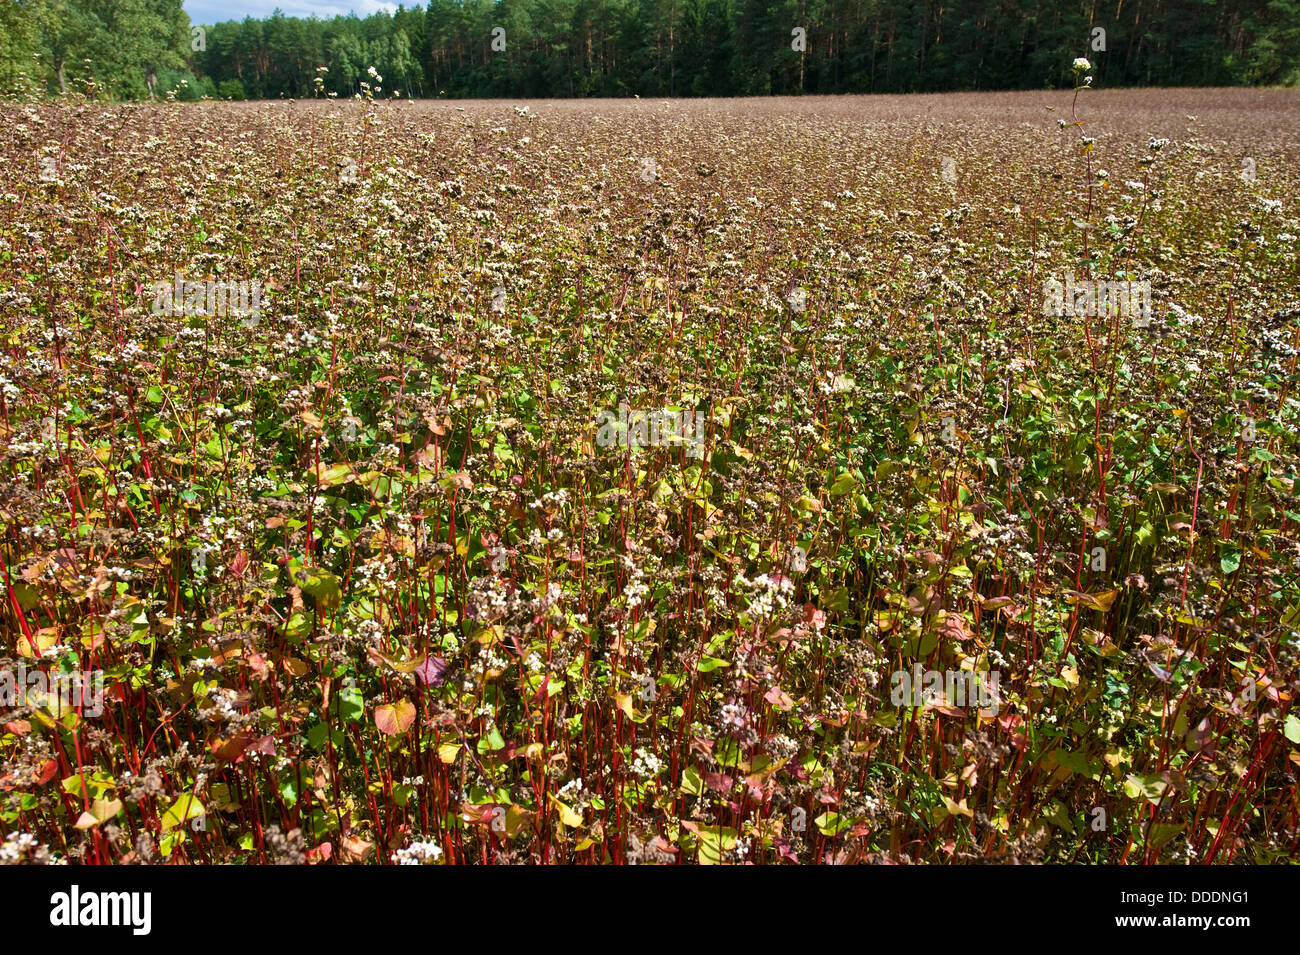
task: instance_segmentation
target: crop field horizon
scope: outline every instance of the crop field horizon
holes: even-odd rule
[[[329,100],[116,104],[75,101],[0,104],[0,775],[0,861],[116,864],[1281,864],[1300,857],[1300,715],[1293,711],[1300,644],[1300,395],[1300,89],[1090,89],[1076,60],[1076,91],[673,100]]]

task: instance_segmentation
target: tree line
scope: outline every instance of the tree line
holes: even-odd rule
[[[117,99],[180,98],[261,99],[368,95],[430,97],[722,96],[1025,89],[1069,85],[1072,59],[1089,56],[1098,86],[1201,86],[1294,84],[1300,81],[1300,0],[440,0],[372,15],[301,19],[275,11],[269,18],[191,25],[178,0],[0,0],[0,91],[45,95],[76,91]]]

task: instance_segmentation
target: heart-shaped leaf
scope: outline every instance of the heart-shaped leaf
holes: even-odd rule
[[[429,686],[440,686],[444,681],[448,666],[445,659],[430,655],[412,671],[418,680],[422,683]]]
[[[378,706],[375,711],[375,723],[379,730],[387,735],[394,736],[407,732],[413,723],[416,715],[415,705],[406,699],[393,704],[387,704]]]

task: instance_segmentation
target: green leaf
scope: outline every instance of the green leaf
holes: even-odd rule
[[[1051,757],[1058,766],[1064,767],[1075,773],[1093,778],[1099,778],[1102,770],[1102,763],[1098,760],[1090,760],[1083,752],[1072,752],[1061,750],[1052,750]]]
[[[1184,828],[1185,823],[1156,823],[1149,826],[1148,839],[1150,846],[1158,848],[1168,841],[1175,835]]]
[[[318,481],[321,485],[328,486],[336,486],[345,483],[352,472],[352,468],[350,464],[343,463],[332,466],[318,475]]]
[[[163,812],[161,819],[163,828],[167,830],[173,829],[183,825],[191,819],[205,815],[205,810],[203,805],[193,794],[183,793]]]
[[[821,834],[828,837],[835,836],[851,827],[853,823],[851,819],[845,817],[841,817],[839,813],[833,811],[829,811],[817,817],[814,822]]]
[[[308,580],[302,584],[302,590],[313,597],[319,605],[327,609],[333,609],[339,606],[341,595],[340,583],[337,577],[331,573],[321,570],[308,571]]]
[[[697,796],[702,796],[704,792],[704,784],[699,772],[695,767],[689,767],[682,773],[682,781],[680,787],[681,792]]]
[[[19,605],[23,611],[31,611],[39,604],[39,594],[37,590],[22,580],[15,580],[12,585]]]
[[[494,724],[487,735],[479,740],[476,747],[477,751],[481,754],[491,751],[498,751],[505,748],[505,742],[500,733],[499,729]]]
[[[90,787],[92,799],[104,798],[107,793],[116,788],[116,783],[113,777],[101,772],[85,775],[85,785]],[[81,774],[74,774],[62,780],[61,785],[65,792],[78,797],[85,797],[85,789]]]
[[[724,852],[734,849],[737,843],[737,830],[727,827],[701,827],[696,830],[699,841],[699,862],[704,865],[713,865],[720,864]]]
[[[843,496],[852,492],[856,486],[856,477],[851,473],[846,471],[839,474],[829,490],[832,497],[838,497]]]
[[[360,691],[355,688],[345,688],[339,693],[336,710],[340,718],[347,722],[356,722],[362,719],[364,712],[364,699]]]
[[[1300,744],[1300,718],[1293,713],[1286,718],[1284,725],[1284,733],[1287,739],[1294,743]]]
[[[1124,783],[1125,793],[1131,798],[1137,798],[1143,796],[1154,805],[1158,805],[1168,784],[1162,776],[1154,774],[1141,775],[1143,776],[1130,775]]]

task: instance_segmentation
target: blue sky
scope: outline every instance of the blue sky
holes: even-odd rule
[[[193,24],[205,24],[230,20],[241,20],[248,15],[257,18],[269,17],[277,6],[288,16],[308,17],[313,14],[324,19],[353,12],[362,17],[381,9],[391,11],[397,10],[397,3],[380,0],[184,0],[183,7]],[[418,4],[407,0],[406,6],[410,7]]]

